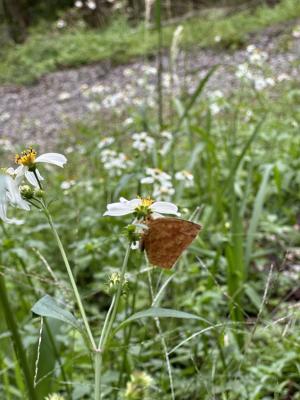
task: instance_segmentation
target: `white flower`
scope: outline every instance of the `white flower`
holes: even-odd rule
[[[100,104],[99,104],[96,102],[90,102],[86,105],[88,109],[92,112],[96,112],[100,110],[101,108]]]
[[[113,150],[109,149],[104,149],[101,153],[101,160],[105,169],[108,171],[109,175],[113,176],[116,175],[121,175],[122,171],[125,170],[129,168],[133,165],[132,163],[125,154],[121,152],[119,153]]]
[[[149,198],[137,198],[129,201],[123,198],[120,198],[120,202],[108,204],[107,206],[107,210],[104,214],[104,216],[121,216],[134,213],[139,212],[142,208],[151,213],[167,214],[178,215],[178,210],[177,206],[172,203],[163,201],[159,201],[155,202]]]
[[[211,105],[210,103],[210,110],[212,115],[216,115],[217,114],[221,111],[221,107],[216,103],[212,103]]]
[[[92,10],[95,10],[97,6],[96,5],[95,1],[91,0],[88,0],[86,3],[87,7]]]
[[[294,29],[292,33],[293,37],[297,39],[300,38],[300,24],[298,27],[297,25]]]
[[[63,181],[60,186],[62,190],[68,190],[73,186],[76,184],[75,180],[72,180],[68,181]]]
[[[67,161],[65,156],[61,154],[57,153],[46,153],[41,155],[37,157],[37,153],[31,148],[23,152],[19,155],[16,155],[15,160],[19,167],[14,171],[17,177],[18,178],[22,178],[24,175],[29,182],[29,183],[36,187],[39,187],[39,183],[38,180],[42,182],[43,178],[36,167],[36,164],[41,163],[47,163],[56,165],[62,168]]]
[[[58,19],[56,26],[57,24],[57,28],[61,29],[65,27],[66,26],[66,22],[64,20],[60,19],[59,21]]]
[[[191,187],[192,187],[194,183],[194,179],[193,175],[189,172],[185,170],[181,170],[183,171],[178,171],[175,175],[175,179],[179,181],[183,181],[186,188]]]
[[[2,114],[0,114],[0,122],[5,122],[10,119],[11,115],[7,112],[6,112]]]
[[[107,137],[103,138],[98,144],[97,146],[100,150],[101,149],[105,147],[109,146],[114,143],[115,139],[112,137]]]
[[[83,4],[82,1],[78,0],[74,2],[76,3],[74,4],[76,8],[82,8]]]
[[[71,94],[67,92],[61,92],[58,96],[58,101],[63,102],[69,100],[71,98]]]
[[[291,80],[291,78],[288,74],[284,73],[282,73],[278,75],[277,80],[279,82],[281,82],[287,80]]]
[[[7,212],[8,204],[28,211],[30,208],[27,202],[22,199],[19,189],[19,182],[18,178],[14,178],[8,174],[12,171],[9,169],[4,173],[0,173],[0,219],[7,223],[11,223],[20,224],[21,222],[14,219],[7,218]]]
[[[142,133],[135,133],[132,135],[133,141],[132,147],[136,149],[141,152],[145,152],[144,151],[150,152],[153,148],[155,144],[155,140],[145,132],[140,132]]]
[[[155,168],[146,168],[146,172],[147,176],[141,179],[141,184],[153,184],[153,189],[152,196],[160,200],[165,199],[163,200],[168,200],[175,192],[175,188],[174,190],[172,183],[172,179],[170,175],[159,169]]]
[[[237,78],[242,79],[251,80],[253,79],[253,75],[249,68],[249,65],[246,63],[242,64],[240,64],[237,66],[237,70],[235,74]]]
[[[1,150],[6,151],[11,151],[13,147],[11,142],[7,139],[0,139],[0,146]],[[1,117],[0,120],[1,122]]]

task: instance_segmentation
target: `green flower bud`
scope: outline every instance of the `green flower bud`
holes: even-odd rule
[[[107,283],[108,291],[111,295],[115,294],[116,293],[121,282],[121,274],[118,272],[113,272],[110,276]],[[128,282],[125,276],[122,285],[122,294],[127,294]]]
[[[147,373],[139,371],[136,371],[131,375],[130,380],[131,381],[127,382],[126,390],[124,394],[124,399],[127,400],[144,400],[147,396],[148,395],[150,386],[153,384],[153,380]]]
[[[35,189],[34,189],[28,185],[24,185],[20,187],[20,191],[21,195],[23,198],[28,200],[33,198],[35,194]]]
[[[54,393],[50,395],[45,398],[45,400],[65,400],[63,396],[62,396],[58,394]]]
[[[35,188],[34,193],[34,197],[39,198],[43,198],[44,194],[44,191],[43,190],[39,188]]]

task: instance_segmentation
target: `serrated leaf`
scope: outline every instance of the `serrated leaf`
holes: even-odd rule
[[[52,297],[48,295],[43,296],[37,303],[35,303],[31,310],[35,314],[43,317],[47,317],[56,319],[64,322],[70,325],[76,329],[81,331],[81,327],[79,321],[74,317],[72,313],[67,310]]]

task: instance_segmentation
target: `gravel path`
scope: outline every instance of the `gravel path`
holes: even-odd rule
[[[0,86],[0,139],[7,139],[14,144],[19,143],[28,145],[37,143],[44,147],[46,143],[57,139],[70,122],[85,118],[89,115],[105,113],[130,105],[139,105],[145,95],[145,87],[150,99],[155,97],[155,62],[145,62],[139,60],[129,65],[112,68],[107,64],[99,64],[52,73],[42,78],[37,84],[28,87],[18,86]],[[223,91],[236,85],[238,81],[232,67],[245,62],[250,54],[244,49],[234,52],[203,50],[187,54],[179,62],[177,71],[180,82],[184,76],[190,90],[202,76],[215,64],[221,64],[220,68],[210,81],[210,89],[219,89]],[[299,80],[299,72],[300,46],[300,39],[291,35],[291,26],[297,25],[294,20],[293,23],[285,24],[265,31],[259,35],[252,37],[249,43],[253,43],[260,49],[268,53],[268,65],[276,79],[284,74]],[[284,39],[289,41],[288,51],[279,50]],[[169,86],[169,76],[165,75],[164,84]],[[144,83],[147,76],[147,84]]]

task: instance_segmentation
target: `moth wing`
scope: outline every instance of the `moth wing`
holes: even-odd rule
[[[163,268],[170,269],[175,263],[184,250],[189,246],[196,237],[200,230],[201,226],[192,222],[180,219],[172,218],[158,218],[147,221],[148,229],[142,239],[142,246],[146,251],[150,263]]]

